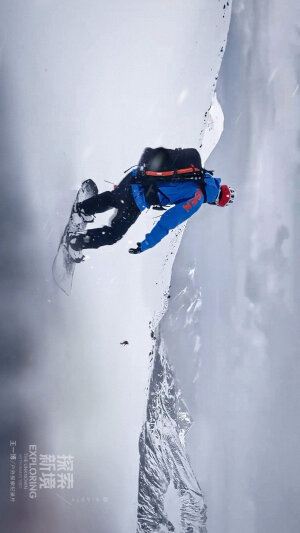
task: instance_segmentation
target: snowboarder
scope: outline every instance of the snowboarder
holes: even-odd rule
[[[170,150],[163,148],[152,149],[146,148],[137,167],[130,171],[114,190],[104,192],[77,203],[75,209],[87,224],[94,219],[94,215],[115,208],[117,212],[110,224],[103,227],[69,234],[69,253],[77,263],[84,258],[82,250],[90,248],[98,248],[105,245],[112,245],[122,238],[144,209],[151,207],[164,211],[158,222],[150,233],[146,235],[143,241],[137,243],[136,247],[129,249],[129,253],[138,254],[145,251],[154,246],[174,228],[192,216],[205,203],[222,206],[232,203],[234,198],[234,190],[226,185],[221,185],[221,179],[213,177],[213,171],[207,171],[202,168],[200,156],[196,149],[180,149]]]

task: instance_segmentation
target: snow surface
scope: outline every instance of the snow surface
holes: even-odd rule
[[[224,114],[224,132],[207,165],[237,190],[237,201],[231,208],[203,210],[186,228],[173,268],[169,307],[161,325],[160,333],[194,423],[189,432],[187,447],[194,473],[200,482],[208,509],[207,529],[214,533],[297,533],[299,529],[299,436],[300,381],[298,324],[299,315],[299,83],[299,2],[241,1],[234,1],[227,45],[218,81],[217,92]],[[195,301],[201,302],[195,311],[191,305]]]
[[[191,418],[181,393],[180,386],[176,381],[174,370],[168,360],[168,353],[160,334],[162,320],[168,309],[170,290],[164,292],[163,306],[161,312],[156,311],[150,325],[154,345],[150,354],[153,360],[148,396],[146,419],[141,432],[139,444],[140,454],[138,502],[138,524],[137,533],[157,531],[180,531],[190,533],[206,533],[206,507],[201,489],[193,471],[186,450],[185,435],[191,424]],[[213,93],[211,104],[205,115],[205,125],[201,139],[204,156],[212,151],[221,136],[223,124],[223,114],[215,93]],[[194,314],[201,306],[200,294],[195,296],[186,310],[185,323],[181,323],[181,333],[187,323],[193,323]],[[166,261],[177,252],[186,224],[181,229],[177,230],[170,246]],[[165,261],[164,266],[164,287],[170,282],[170,272]],[[200,338],[196,335],[196,348],[200,349]],[[195,269],[190,269],[188,275],[193,278]],[[178,296],[185,293],[184,288]]]
[[[103,180],[120,181],[123,170],[136,162],[145,146],[199,146],[204,130],[226,39],[230,12],[217,2],[182,1],[124,2],[120,0],[110,2],[58,0],[6,1],[1,2],[1,153],[2,173],[1,214],[3,223],[1,288],[3,296],[1,304],[4,329],[2,338],[3,368],[1,385],[3,432],[2,450],[3,472],[8,471],[7,448],[9,440],[17,439],[19,452],[25,451],[28,444],[37,444],[39,453],[74,454],[74,490],[61,493],[57,490],[40,491],[36,502],[21,499],[14,505],[6,506],[2,521],[5,529],[25,533],[72,531],[125,533],[135,530],[137,519],[139,460],[138,440],[145,418],[149,380],[151,375],[153,341],[149,324],[155,329],[166,307],[172,263],[180,240],[174,232],[154,249],[139,256],[128,255],[128,248],[143,237],[155,221],[156,213],[144,213],[122,241],[114,246],[91,252],[86,264],[76,269],[72,296],[68,299],[54,286],[51,276],[51,264],[76,191],[83,179],[94,178],[101,192],[110,186]],[[204,142],[208,153],[220,132],[217,128]],[[7,479],[4,475],[1,487],[3,496],[7,490]]]

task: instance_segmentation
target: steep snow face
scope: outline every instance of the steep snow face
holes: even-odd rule
[[[144,212],[122,241],[113,246],[89,253],[86,263],[76,268],[72,295],[67,299],[54,285],[51,278],[51,264],[77,188],[84,178],[94,178],[101,192],[112,186],[104,181],[119,182],[124,170],[136,162],[145,146],[199,146],[199,132],[205,125],[205,113],[209,109],[226,38],[230,11],[219,3],[177,0],[170,2],[101,2],[90,0],[82,4],[68,0],[34,0],[24,3],[12,0],[1,2],[1,124],[5,131],[1,138],[2,185],[1,208],[4,224],[1,254],[6,259],[2,269],[2,313],[4,317],[3,351],[6,355],[1,392],[9,409],[2,430],[7,441],[16,438],[21,453],[29,443],[37,443],[39,453],[74,454],[74,489],[69,492],[40,491],[35,506],[20,498],[3,520],[5,530],[39,533],[45,527],[50,531],[123,532],[134,531],[136,524],[139,458],[138,439],[145,417],[149,377],[152,368],[149,356],[153,346],[149,325],[156,327],[166,307],[172,263],[179,243],[175,231],[154,249],[139,256],[128,255],[128,248],[140,240],[155,222],[156,213]],[[109,220],[109,214],[97,218],[97,226]],[[5,447],[3,471],[8,467]]]
[[[227,533],[297,532],[299,528],[299,426],[299,336],[298,332],[299,302],[298,264],[299,236],[298,176],[299,172],[299,75],[298,60],[299,38],[296,25],[299,15],[299,3],[263,2],[253,0],[248,2],[236,1],[234,5],[226,50],[218,81],[217,92],[224,114],[224,129],[220,142],[207,163],[223,180],[237,189],[237,202],[229,209],[211,208],[201,212],[198,220],[192,220],[186,229],[174,265],[171,284],[169,307],[161,325],[161,335],[194,422],[187,440],[187,447],[194,471],[201,484],[208,509],[207,531]]]
[[[164,295],[165,306],[156,311],[154,319],[150,324],[154,345],[152,350],[153,364],[148,395],[146,419],[141,432],[139,449],[140,457],[138,497],[138,520],[137,533],[159,531],[180,531],[190,533],[206,533],[206,508],[200,486],[195,476],[186,451],[185,436],[191,424],[191,419],[179,385],[175,379],[174,371],[168,359],[168,350],[165,346],[160,333],[165,311],[170,315],[167,305],[171,296],[169,290]],[[223,127],[223,112],[214,93],[210,107],[205,116],[206,127],[203,129],[202,144],[205,154],[209,154],[218,142]],[[170,326],[179,343],[184,335],[185,327],[189,325],[195,328],[196,324],[195,316],[201,305],[201,294],[199,290],[195,290],[186,309],[180,307],[182,318],[179,324]],[[176,231],[173,241],[170,245],[167,260],[177,252],[183,233],[182,229]],[[170,272],[164,263],[165,281],[169,281]],[[200,337],[196,335],[195,352],[200,349]],[[187,302],[186,287],[176,297],[184,296]],[[187,275],[193,279],[195,270],[191,268]],[[198,378],[191,375],[191,384]]]

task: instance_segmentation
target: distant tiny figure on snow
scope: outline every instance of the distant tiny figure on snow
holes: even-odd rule
[[[126,340],[120,343],[120,344],[124,346],[129,345],[129,342]]]

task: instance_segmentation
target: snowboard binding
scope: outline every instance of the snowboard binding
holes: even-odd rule
[[[80,263],[84,261],[85,257],[82,252],[83,242],[84,242],[84,238],[87,234],[84,232],[78,232],[74,233],[68,233],[66,241],[66,245],[68,253],[70,256],[71,260],[75,262],[76,263]]]

